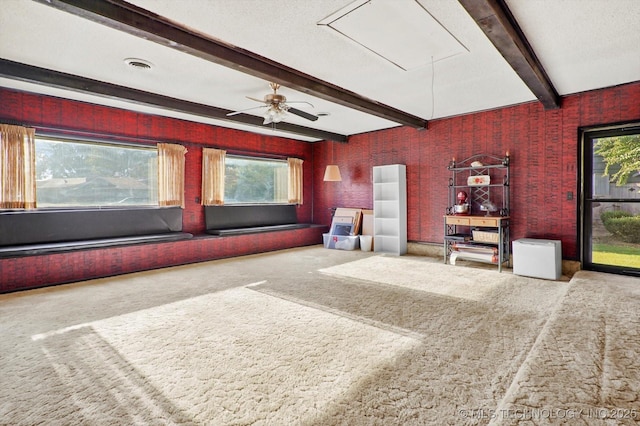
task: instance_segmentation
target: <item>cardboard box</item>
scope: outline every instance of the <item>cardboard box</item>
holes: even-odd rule
[[[339,220],[343,223],[347,217],[351,218],[351,223],[355,224],[353,232],[355,235],[360,234],[362,218],[362,213],[361,209],[350,208],[338,207],[334,214],[334,220],[331,222],[335,222]]]
[[[374,235],[374,221],[373,210],[368,210],[362,209],[362,230],[361,235]]]
[[[362,212],[362,235],[367,235],[374,236],[374,214],[373,210],[363,209]],[[372,251],[374,248],[374,242],[372,238],[371,249]]]

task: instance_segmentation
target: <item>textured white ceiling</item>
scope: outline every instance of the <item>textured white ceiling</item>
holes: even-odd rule
[[[535,97],[506,62],[456,0],[419,0],[420,5],[468,51],[406,71],[318,22],[349,4],[351,0],[130,0],[134,4],[213,37],[256,53],[366,97],[428,120],[534,101]],[[0,10],[0,57],[177,98],[233,110],[243,110],[257,105],[245,96],[261,98],[270,91],[267,82],[29,0],[3,0]],[[507,0],[508,4],[557,90],[562,95],[640,80],[640,0]],[[398,124],[282,87],[280,92],[290,100],[311,102],[315,108],[299,107],[311,113],[325,112],[330,114],[314,122],[292,115],[286,120],[295,124],[348,135],[392,127]],[[229,127],[308,140],[314,139],[290,135],[268,127],[263,129],[135,105],[118,100],[63,91],[1,78],[1,86],[177,117]],[[131,57],[145,59],[153,64],[152,70],[140,71],[127,66],[123,60]],[[380,19],[380,35],[399,30],[397,24]],[[384,3],[386,8],[404,3],[393,0],[371,0]],[[420,52],[420,44],[410,46],[403,43],[398,48]]]
[[[507,0],[507,4],[521,27],[558,92],[563,95],[640,80],[640,0]]]
[[[467,49],[415,0],[396,0],[392,2],[381,0],[358,0],[319,22],[334,30],[366,49],[404,70],[415,70],[444,59],[467,52]]]

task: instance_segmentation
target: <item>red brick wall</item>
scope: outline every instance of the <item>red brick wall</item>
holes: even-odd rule
[[[322,242],[319,228],[307,228],[297,230],[236,236],[223,238],[201,237],[175,242],[116,247],[107,249],[86,250],[55,254],[4,259],[0,260],[0,293],[17,290],[78,281],[164,267],[283,249],[299,246],[318,244]]]
[[[461,159],[479,153],[502,155],[509,149],[512,158],[511,179],[512,238],[532,237],[559,238],[563,243],[563,258],[578,259],[578,127],[640,119],[640,82],[627,85],[570,96],[563,99],[562,110],[544,111],[538,102],[474,114],[432,121],[428,130],[420,131],[404,127],[353,136],[348,143],[308,143],[254,134],[179,120],[130,112],[117,109],[0,89],[0,119],[53,128],[61,127],[91,132],[180,143],[187,147],[186,200],[183,222],[184,231],[199,234],[204,230],[203,208],[194,200],[200,196],[201,146],[210,146],[249,152],[293,156],[305,159],[304,204],[299,211],[299,221],[329,224],[331,206],[372,208],[372,166],[399,163],[407,164],[408,194],[408,238],[412,241],[440,243],[443,235],[442,216],[446,208],[448,175],[446,167],[452,156]],[[0,260],[0,291],[54,284],[166,266],[266,251],[321,242],[320,231],[312,229],[227,238],[200,238],[184,241]],[[341,168],[343,182],[322,182],[325,165],[336,162]],[[574,194],[574,200],[566,200],[567,191]]]
[[[183,231],[202,236],[205,229],[203,208],[195,199],[201,195],[201,148],[207,146],[253,154],[282,155],[304,159],[304,204],[298,208],[298,222],[312,223],[312,180],[313,153],[311,144],[288,139],[254,134],[181,120],[149,115],[62,99],[19,92],[0,88],[0,122],[15,122],[42,128],[65,129],[91,134],[100,134],[162,142],[180,143],[187,146],[185,182],[186,205],[183,214]],[[43,286],[148,269],[320,243],[322,228],[309,229],[223,238],[208,237],[169,243],[149,244],[0,260],[0,292]]]
[[[564,259],[579,259],[578,192],[579,163],[578,127],[640,119],[640,82],[565,97],[559,110],[545,111],[538,102],[457,117],[430,121],[429,129],[420,131],[404,127],[353,136],[347,144],[314,144],[314,176],[316,189],[314,203],[315,215],[317,222],[328,223],[332,206],[372,208],[372,166],[397,163],[407,164],[408,196],[408,239],[412,241],[441,243],[443,235],[442,217],[447,203],[447,189],[449,174],[445,168],[452,157],[460,160],[482,152],[502,157],[508,149],[511,156],[511,195],[512,239],[530,237],[562,239]],[[325,165],[331,162],[339,164],[343,182],[322,182],[322,175]],[[567,200],[567,192],[573,192],[573,200]]]

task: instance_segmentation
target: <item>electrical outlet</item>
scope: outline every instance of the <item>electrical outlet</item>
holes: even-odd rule
[[[566,195],[566,199],[569,200],[573,200],[573,193],[572,191],[568,191]]]

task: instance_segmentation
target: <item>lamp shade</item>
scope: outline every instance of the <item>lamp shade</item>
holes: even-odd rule
[[[324,181],[342,181],[341,176],[339,168],[337,165],[327,165],[324,176]]]

